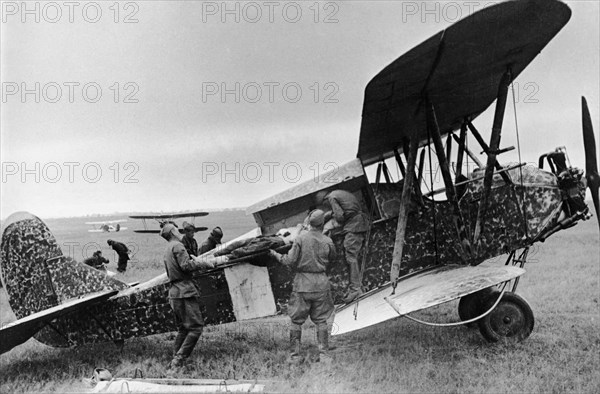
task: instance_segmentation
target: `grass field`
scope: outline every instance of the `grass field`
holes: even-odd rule
[[[463,393],[500,392],[559,392],[600,393],[600,254],[597,221],[593,219],[557,234],[534,248],[526,268],[528,272],[521,280],[518,292],[529,301],[536,318],[534,331],[526,341],[512,345],[488,345],[477,330],[464,327],[440,328],[419,325],[406,319],[397,319],[357,332],[332,338],[339,349],[334,352],[335,362],[330,366],[306,363],[293,367],[286,363],[288,330],[286,317],[273,318],[267,322],[248,324],[235,323],[207,329],[192,356],[191,364],[181,377],[257,379],[272,380],[266,390],[280,392],[457,392]],[[136,369],[141,369],[146,377],[164,377],[171,353],[172,334],[162,334],[128,341],[122,350],[109,343],[70,349],[54,349],[32,340],[0,356],[0,393],[35,392],[73,392],[89,390],[84,380],[90,377],[95,367],[107,368],[116,377],[132,377]],[[163,272],[162,251],[164,243],[158,236],[134,234],[131,230],[136,224],[128,221],[129,231],[117,234],[89,233],[83,222],[96,218],[47,220],[66,254],[70,252],[78,261],[84,253],[90,254],[99,247],[111,260],[110,269],[116,270],[115,260],[106,244],[106,239],[113,238],[139,248],[123,279],[127,281],[145,280]],[[197,221],[196,225],[221,225],[225,231],[225,239],[230,239],[254,227],[252,219],[234,211],[212,214]],[[457,321],[457,301],[415,314],[421,319],[442,322]],[[3,288],[0,292],[0,325],[14,320]],[[303,338],[306,351],[315,351],[314,329],[307,325]],[[207,234],[200,233],[197,237],[200,242]]]

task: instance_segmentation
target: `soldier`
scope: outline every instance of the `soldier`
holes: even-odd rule
[[[194,260],[188,253],[181,242],[181,236],[175,226],[167,223],[162,229],[160,235],[169,242],[165,250],[164,261],[165,267],[170,284],[168,296],[170,305],[175,315],[178,332],[174,345],[174,355],[171,365],[171,371],[184,366],[185,361],[193,350],[203,331],[204,322],[200,309],[200,293],[192,279],[192,271],[200,269],[214,268],[213,264]]]
[[[217,226],[211,232],[209,236],[202,244],[198,252],[198,255],[201,255],[211,250],[215,249],[217,245],[220,245],[223,236],[223,232],[221,228]]]
[[[111,246],[113,250],[115,250],[119,258],[118,261],[118,266],[117,271],[121,273],[125,272],[127,267],[127,263],[130,259],[129,254],[128,256],[129,251],[126,245],[120,242],[109,239],[106,243]]]
[[[107,259],[103,257],[101,251],[99,250],[95,252],[94,252],[92,257],[87,258],[83,262],[87,265],[91,267],[102,271],[106,271],[106,269],[105,265],[110,263]]]
[[[195,231],[195,227],[189,223],[184,221],[183,223],[184,235],[182,239],[182,243],[190,256],[198,256],[198,244],[194,237]]]
[[[316,196],[316,205],[323,205],[332,211],[327,213],[325,222],[332,217],[342,227],[343,243],[346,261],[349,267],[350,273],[350,281],[348,293],[344,299],[345,304],[353,301],[363,293],[358,260],[360,258],[369,226],[368,216],[364,213],[358,199],[350,192],[343,190],[334,190],[329,192],[325,191],[318,192]]]
[[[328,266],[335,258],[335,247],[332,240],[322,233],[324,222],[324,215],[323,211],[316,209],[309,214],[310,231],[301,234],[296,238],[290,251],[284,256],[272,250],[270,254],[281,263],[292,268],[296,272],[293,283],[293,291],[289,302],[288,313],[291,319],[290,336],[291,353],[290,360],[297,361],[300,357],[300,350],[302,325],[309,316],[317,327],[317,336],[320,355],[326,355],[329,348],[329,332],[327,324],[327,320],[333,312],[334,308],[333,300],[330,291],[329,279],[326,273]]]

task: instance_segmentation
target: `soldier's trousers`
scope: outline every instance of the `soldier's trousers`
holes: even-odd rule
[[[118,263],[118,269],[117,267],[118,272],[122,272],[122,273],[126,271],[127,265],[129,258],[128,256],[119,256]]]
[[[291,319],[292,327],[292,331],[297,330],[301,330],[301,325],[310,317],[313,323],[319,328],[327,328],[327,321],[335,309],[330,290],[319,292],[292,292],[288,307],[288,313]]]
[[[357,233],[349,232],[345,234],[343,243],[346,261],[349,267],[350,273],[350,291],[356,291],[361,290],[362,286],[360,276],[360,265],[359,260],[365,239],[365,233],[363,232]]]
[[[204,321],[200,309],[200,303],[197,297],[189,298],[170,298],[169,302],[174,312],[178,332],[174,346],[174,352],[177,357],[183,358],[187,358],[191,353],[199,339],[204,327]]]

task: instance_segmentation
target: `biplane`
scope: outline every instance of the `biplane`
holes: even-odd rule
[[[209,228],[205,227],[199,227],[194,225],[194,219],[197,217],[207,216],[210,213],[206,212],[188,212],[186,213],[162,214],[134,215],[128,216],[132,219],[141,219],[143,224],[144,229],[134,230],[134,232],[139,233],[159,233],[160,229],[149,229],[146,220],[153,220],[157,222],[161,228],[167,223],[171,223],[178,227],[180,232],[183,233],[183,229],[174,221],[174,219],[185,218],[189,218],[194,226],[195,232],[201,231],[205,231]]]
[[[246,212],[253,215],[259,227],[236,240],[243,241],[298,225],[315,206],[315,195],[322,190],[343,189],[354,193],[371,219],[361,266],[361,279],[366,293],[348,305],[340,302],[350,279],[342,257],[332,265],[329,275],[337,307],[332,334],[341,334],[373,325],[460,298],[458,306],[459,324],[477,323],[481,332],[489,341],[518,341],[529,337],[535,322],[531,307],[516,292],[531,246],[592,216],[584,198],[588,186],[598,215],[598,175],[594,136],[587,104],[582,98],[583,133],[586,156],[586,171],[572,167],[563,148],[541,155],[539,165],[500,164],[499,157],[511,148],[501,147],[504,112],[512,82],[566,24],[572,15],[568,6],[556,0],[521,0],[493,5],[473,14],[437,34],[394,61],[373,78],[366,86],[357,158],[320,177],[298,185],[250,206]],[[60,347],[107,341],[121,342],[125,339],[176,330],[166,295],[169,284],[165,274],[133,287],[66,258],[45,223],[29,213],[17,213],[8,218],[2,237],[2,279],[17,321],[1,329],[0,352],[5,352],[32,337],[45,344]],[[268,257],[268,252],[193,274],[201,292],[202,313],[207,324],[219,324],[271,316],[284,311],[291,292],[292,273]],[[493,104],[494,116],[488,143],[475,125],[476,118]],[[441,169],[444,188],[435,188],[424,172],[426,156],[431,169],[434,159]],[[394,182],[387,165],[393,161],[403,176]],[[376,168],[375,182],[369,182],[366,169]],[[476,143],[483,151],[483,161],[471,150]],[[477,165],[477,170],[465,171],[469,160]],[[505,264],[489,262],[505,255]]]
[[[126,219],[120,219],[118,220],[89,222],[85,222],[85,224],[94,226],[93,228],[88,230],[88,232],[117,232],[127,230],[127,227],[123,227],[120,223],[126,222]]]

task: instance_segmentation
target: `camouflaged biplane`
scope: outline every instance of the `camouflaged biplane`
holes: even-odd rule
[[[533,312],[524,299],[515,294],[531,245],[592,216],[584,200],[588,186],[598,215],[598,177],[594,136],[586,103],[582,98],[586,171],[571,167],[564,148],[542,155],[536,167],[521,164],[503,165],[496,158],[508,149],[500,146],[504,112],[512,82],[570,19],[571,10],[558,0],[524,0],[506,2],[485,8],[428,39],[384,68],[366,87],[361,132],[357,158],[331,172],[287,190],[249,207],[247,212],[253,214],[259,228],[240,238],[247,239],[297,225],[315,206],[315,195],[322,190],[344,189],[354,193],[372,219],[362,258],[361,273],[365,294],[348,305],[340,305],[349,277],[342,253],[329,272],[337,307],[332,334],[341,334],[460,298],[458,310],[462,325],[477,321],[482,334],[490,341],[521,340],[529,336],[534,326]],[[13,310],[19,320],[1,330],[0,352],[5,352],[32,337],[50,346],[70,346],[103,341],[121,342],[125,339],[176,330],[166,295],[169,284],[165,274],[133,287],[65,257],[44,222],[29,213],[11,215],[3,232],[1,274]],[[261,254],[194,275],[202,293],[202,312],[208,325],[272,316],[284,310],[291,291],[292,273],[269,258],[267,253]],[[474,124],[475,118],[495,102],[495,112],[488,144]],[[441,170],[444,187],[435,189],[432,180],[426,193],[425,154],[435,159]],[[393,182],[387,163],[395,162],[403,178]],[[484,155],[482,161],[469,148],[469,138],[480,145]],[[365,167],[376,169],[375,183],[368,182]],[[490,264],[490,259],[506,255],[505,264]],[[474,171],[465,171],[469,159],[478,166]],[[334,237],[336,244],[341,248],[340,237]]]

